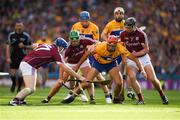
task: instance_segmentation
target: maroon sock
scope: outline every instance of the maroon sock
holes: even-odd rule
[[[144,101],[144,99],[141,93],[137,94],[137,95],[139,99],[139,101]]]

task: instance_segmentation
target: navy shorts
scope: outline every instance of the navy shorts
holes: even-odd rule
[[[120,64],[122,60],[121,56],[118,56],[116,59],[117,63]]]
[[[117,66],[118,64],[117,60],[112,61],[111,63],[105,64],[100,64],[92,55],[91,57],[91,61],[92,67],[93,67],[97,70],[99,71],[97,72],[101,72],[99,73],[104,72],[108,73],[112,68]]]

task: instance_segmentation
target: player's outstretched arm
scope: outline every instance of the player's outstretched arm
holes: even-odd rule
[[[77,78],[78,79],[83,81],[85,78],[80,75],[79,75],[68,66],[64,63],[60,63],[59,66],[60,67],[66,72],[70,75]]]

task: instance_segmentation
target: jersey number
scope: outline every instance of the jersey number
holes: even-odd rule
[[[41,50],[50,51],[51,47],[52,49],[51,45],[44,44],[39,46],[34,50],[37,51]]]

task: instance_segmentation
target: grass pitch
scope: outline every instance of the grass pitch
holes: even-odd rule
[[[162,105],[160,98],[158,94],[155,90],[142,90],[145,98],[145,105],[134,105],[135,101],[126,98],[126,99],[123,105],[117,104],[118,105],[110,104],[106,104],[105,99],[103,93],[101,89],[95,89],[95,93],[96,105],[91,105],[88,103],[82,103],[80,100],[76,99],[72,104],[66,105],[61,104],[60,101],[67,95],[68,91],[65,89],[61,89],[59,93],[47,104],[42,104],[40,101],[47,96],[48,92],[49,92],[50,88],[43,89],[39,88],[33,95],[29,96],[26,100],[28,104],[27,106],[7,106],[8,102],[15,96],[15,93],[13,94],[9,92],[9,88],[0,86],[0,120],[57,120],[112,120],[180,120],[180,91],[165,91],[169,99],[170,105]]]

